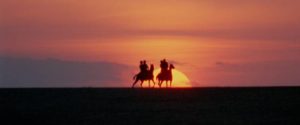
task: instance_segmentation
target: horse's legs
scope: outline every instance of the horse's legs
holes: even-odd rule
[[[172,87],[172,79],[170,82],[170,87]]]
[[[136,79],[132,86],[133,89],[135,85],[138,81],[138,79]]]
[[[158,81],[159,88],[161,88],[161,80]]]
[[[159,87],[161,88],[162,83],[163,85],[163,80],[161,80],[160,83]]]
[[[153,87],[154,89],[155,83],[155,82],[152,78],[152,82],[154,83]]]
[[[144,80],[141,80],[140,86],[142,87],[140,88],[143,88],[143,84]]]
[[[150,80],[148,80],[148,87],[150,88],[151,87],[150,84]]]
[[[168,88],[168,80],[166,80],[166,88]]]

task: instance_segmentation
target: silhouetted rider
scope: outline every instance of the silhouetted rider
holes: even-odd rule
[[[168,61],[167,63],[166,59],[162,59],[164,60],[161,60],[161,62],[160,66],[162,70],[162,71],[166,71],[168,68]]]
[[[140,61],[140,67],[141,73],[146,73],[147,72],[149,67],[146,62],[146,60],[142,61]]]
[[[146,72],[149,68],[148,64],[147,63],[145,59],[143,63],[144,67],[144,69]]]
[[[139,64],[140,72],[143,72],[143,67],[144,69],[143,62],[144,61],[140,61],[140,66]]]

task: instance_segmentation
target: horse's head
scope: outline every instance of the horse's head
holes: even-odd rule
[[[173,64],[170,64],[170,67],[168,68],[173,69],[175,68]]]
[[[152,63],[150,66],[150,70],[154,70],[154,65]]]

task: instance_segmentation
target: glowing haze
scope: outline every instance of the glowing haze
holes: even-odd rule
[[[138,72],[138,66],[139,60],[144,59],[158,67],[160,59],[165,58],[175,65],[177,70],[183,72],[189,79],[193,86],[273,86],[300,85],[300,22],[300,0],[178,0],[87,0],[83,1],[77,0],[0,0],[0,56],[5,57],[40,59],[47,59],[52,58],[64,61],[85,62],[103,62],[116,63],[128,66],[132,68],[120,69],[122,73],[119,80],[94,81],[98,84],[80,83],[80,86],[130,86],[133,75]],[[5,82],[3,77],[0,86],[26,86],[26,84],[14,85]],[[116,76],[113,72],[105,75]],[[109,85],[117,81],[121,84]],[[0,66],[4,67],[8,65],[4,63]],[[50,83],[44,86],[51,86]],[[66,86],[73,86],[71,83]],[[28,85],[29,86],[40,86],[36,85]],[[4,70],[0,72],[4,74]]]

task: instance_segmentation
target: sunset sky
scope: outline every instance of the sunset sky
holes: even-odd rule
[[[0,87],[14,87],[65,86],[69,87],[86,86],[98,87],[115,86],[125,87],[131,85],[133,75],[139,71],[138,67],[140,59],[144,59],[158,67],[161,59],[165,58],[175,65],[176,69],[185,74],[189,79],[192,86],[281,86],[300,85],[300,8],[300,0],[83,0],[0,0],[0,55],[2,59],[0,63]],[[34,77],[25,83],[26,78],[18,79],[18,75],[23,76],[20,71],[27,73],[21,69],[15,68],[8,60],[18,62],[18,66],[27,66],[17,59],[44,62],[43,68],[50,69],[52,65],[47,67],[48,62],[55,61],[67,63],[77,63],[86,65],[98,63],[105,65],[117,65],[127,68],[115,68],[107,69],[107,72],[86,72],[100,79],[88,80],[91,75],[75,75],[83,78],[78,81],[65,79],[61,81],[54,78],[48,81],[43,79],[43,83],[26,83],[34,81]],[[68,76],[67,72],[61,76]],[[105,76],[105,80],[99,78]]]

